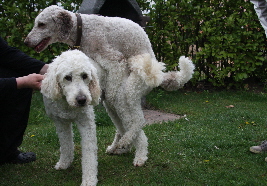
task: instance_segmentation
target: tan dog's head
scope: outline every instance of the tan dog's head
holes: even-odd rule
[[[93,65],[90,58],[88,57],[82,52],[78,50],[68,50],[70,51],[63,52],[60,56],[56,57],[52,63],[50,64],[44,79],[41,86],[41,93],[46,97],[53,100],[61,99],[65,99],[69,105],[73,107],[77,107],[89,105],[98,105],[101,94],[101,91],[97,74],[97,70]]]
[[[58,42],[62,42],[66,41],[70,37],[71,31],[73,27],[73,21],[71,16],[71,12],[67,11],[62,8],[55,5],[53,5],[46,8],[36,17],[34,26],[33,28],[26,38],[24,42],[27,46],[32,47],[33,47],[35,51],[40,52],[47,48],[47,46],[53,43]]]

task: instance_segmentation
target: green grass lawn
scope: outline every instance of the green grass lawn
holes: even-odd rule
[[[254,154],[249,152],[249,147],[258,144],[263,140],[267,139],[267,94],[241,91],[188,92],[182,90],[174,92],[167,92],[157,89],[147,96],[148,103],[154,108],[167,112],[186,116],[185,118],[172,122],[151,125],[144,128],[149,140],[149,158],[144,167],[134,167],[132,163],[134,156],[134,152],[119,156],[113,156],[105,154],[106,147],[111,144],[114,136],[115,128],[101,106],[96,107],[98,147],[98,175],[99,185],[130,185],[134,186],[147,185],[267,185],[267,164],[264,160],[267,154]],[[59,145],[54,125],[45,114],[41,96],[39,93],[35,93],[33,99],[29,125],[25,134],[24,141],[21,147],[21,151],[34,151],[37,155],[37,161],[29,164],[21,165],[5,165],[0,167],[0,185],[7,186],[25,185],[32,186],[73,186],[81,184],[81,154],[80,137],[75,125],[75,159],[73,164],[69,169],[58,171],[53,168],[59,157]],[[226,108],[231,104],[234,108]]]

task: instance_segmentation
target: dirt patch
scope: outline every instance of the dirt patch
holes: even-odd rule
[[[159,123],[165,122],[172,121],[182,118],[183,116],[167,113],[159,112],[161,111],[151,110],[143,110],[144,116],[146,120],[146,124],[150,124]]]

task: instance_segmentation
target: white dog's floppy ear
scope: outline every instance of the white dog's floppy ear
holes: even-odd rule
[[[41,92],[44,96],[53,100],[61,98],[61,92],[60,94],[61,89],[57,79],[57,67],[58,65],[51,63],[48,68],[47,72],[43,81],[42,80],[41,88]]]
[[[92,99],[92,103],[90,104],[94,105],[98,105],[100,100],[101,93],[101,89],[99,84],[99,80],[96,72],[94,71],[96,70],[93,70],[91,71],[92,79],[89,84],[89,88],[91,95]]]

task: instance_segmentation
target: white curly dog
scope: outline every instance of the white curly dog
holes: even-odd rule
[[[100,85],[104,95],[103,97],[104,105],[108,113],[117,129],[113,143],[106,149],[107,153],[114,154],[120,154],[128,152],[133,145],[136,149],[135,156],[133,163],[136,167],[144,165],[147,159],[148,149],[147,137],[142,129],[145,123],[143,112],[141,106],[141,98],[148,93],[155,87],[160,86],[168,90],[175,90],[181,87],[191,79],[194,70],[194,66],[191,60],[182,56],[179,60],[180,71],[164,73],[165,68],[165,64],[157,61],[153,52],[149,38],[143,29],[137,24],[127,19],[115,17],[106,17],[95,15],[89,15],[81,14],[82,22],[82,35],[81,39],[80,50],[93,59],[94,64],[98,71],[98,76],[100,80]],[[25,40],[25,44],[30,47],[34,47],[37,52],[41,52],[50,44],[57,42],[67,43],[71,46],[75,45],[77,39],[77,17],[75,13],[63,9],[54,5],[46,8],[36,17],[34,27]]]
[[[82,156],[82,185],[96,185],[97,181],[97,144],[95,118],[93,109],[93,105],[97,105],[99,102],[101,91],[96,69],[92,63],[92,59],[89,59],[83,52],[76,50],[64,52],[53,60],[49,67],[41,86],[41,92],[43,96],[46,112],[53,120],[55,124],[60,143],[60,158],[55,167],[57,169],[65,169],[69,167],[73,160],[74,156],[74,148],[72,127],[72,123],[76,123],[76,124],[81,136]]]

